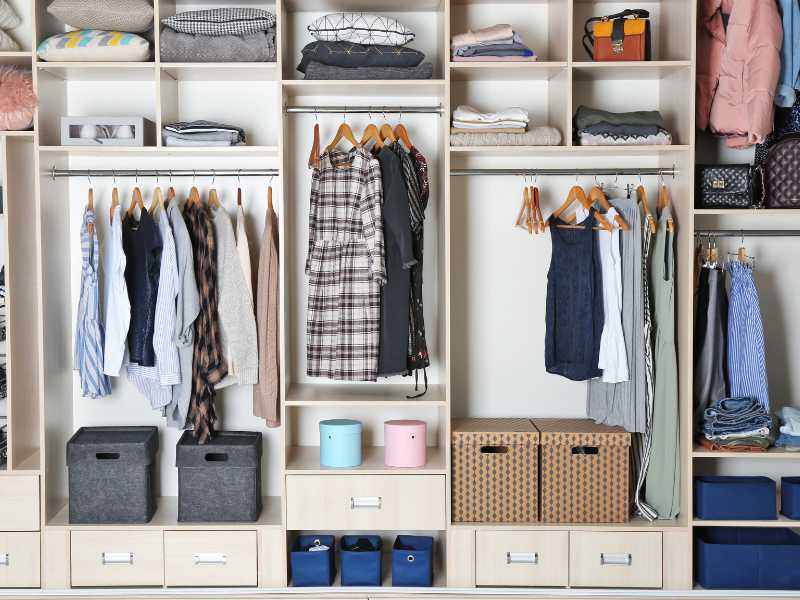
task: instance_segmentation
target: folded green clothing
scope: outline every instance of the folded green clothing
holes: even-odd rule
[[[366,45],[337,41],[315,41],[306,45],[302,50],[302,59],[297,67],[298,71],[305,73],[309,63],[314,61],[325,65],[350,68],[361,67],[417,67],[425,58],[425,53],[404,46]]]
[[[312,60],[307,66],[304,79],[309,80],[389,80],[412,79],[432,79],[433,65],[429,62],[425,62],[415,67],[361,67],[349,68],[325,65]]]
[[[574,117],[574,122],[576,130],[583,130],[594,125],[605,123],[611,125],[628,125],[632,126],[645,125],[656,126],[661,128],[665,128],[664,122],[660,112],[656,110],[650,111],[635,111],[618,113],[591,108],[583,106],[579,106]]]

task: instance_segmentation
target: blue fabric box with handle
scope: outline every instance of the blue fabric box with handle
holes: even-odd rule
[[[292,582],[295,587],[322,587],[332,585],[335,577],[335,537],[331,535],[301,535],[295,541],[290,554],[290,562]]]
[[[775,480],[762,476],[696,476],[694,480],[694,498],[695,516],[700,519],[713,520],[777,520],[777,496]]]
[[[786,528],[713,527],[698,529],[695,545],[695,570],[697,583],[706,589],[772,589],[793,590],[800,589],[800,536]]]
[[[781,513],[789,519],[800,520],[800,477],[783,477],[781,480]]]
[[[382,545],[380,536],[372,535],[346,535],[341,538],[340,558],[341,582],[342,586],[380,586],[382,582]],[[363,542],[367,542],[374,550],[359,549]]]
[[[431,587],[433,583],[433,538],[426,536],[398,535],[394,544],[392,554],[392,587]]]

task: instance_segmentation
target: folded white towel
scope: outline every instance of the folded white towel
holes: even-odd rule
[[[528,121],[511,120],[507,120],[479,123],[453,120],[452,126],[455,128],[469,130],[478,130],[502,128],[526,128],[528,124]]]
[[[480,122],[521,121],[527,123],[529,120],[529,115],[527,110],[519,107],[511,107],[492,113],[482,112],[473,107],[466,105],[458,105],[453,113],[453,121]]]

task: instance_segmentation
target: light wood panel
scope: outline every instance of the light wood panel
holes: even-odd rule
[[[40,514],[39,477],[35,475],[15,476],[8,475],[0,477],[0,531],[38,531],[40,527]]]
[[[0,533],[0,588],[38,588],[40,584],[40,534],[36,532],[12,532],[10,533]]]
[[[119,587],[162,586],[164,582],[164,550],[163,533],[159,531],[71,531],[71,582],[73,587]]]
[[[70,550],[70,534],[68,530],[46,528],[42,535],[42,589],[66,589],[70,587],[71,567]]]
[[[257,531],[164,531],[165,584],[169,587],[233,587],[257,585]]]
[[[567,587],[569,581],[569,565],[570,557],[569,531],[495,531],[483,530],[476,533],[476,585],[481,586]]]
[[[657,588],[662,586],[662,534],[657,532],[650,533],[640,532],[609,533],[601,532],[570,531],[570,568],[569,579],[571,587],[604,588]]]

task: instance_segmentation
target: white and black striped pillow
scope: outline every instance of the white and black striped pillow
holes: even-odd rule
[[[401,46],[413,40],[416,36],[409,28],[390,17],[361,13],[336,13],[326,15],[315,20],[308,26],[308,30],[317,41],[341,41],[367,45],[378,45]]]
[[[183,12],[162,20],[163,24],[172,29],[182,33],[212,36],[235,35],[248,35],[275,28],[275,17],[270,11],[254,8],[218,8]]]

